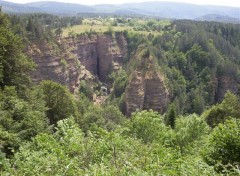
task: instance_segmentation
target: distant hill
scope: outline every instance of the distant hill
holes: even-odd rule
[[[233,23],[240,24],[240,20],[238,18],[234,18],[227,16],[215,14],[208,14],[206,15],[205,15],[201,17],[195,19],[195,20],[200,21],[213,21],[218,22]]]
[[[96,10],[92,7],[86,6],[78,4],[66,3],[57,2],[49,1],[42,1],[40,2],[29,3],[25,5],[29,6],[27,7],[42,9],[40,10],[47,13],[62,14],[76,14],[80,12],[83,13],[92,12],[90,11],[94,12]]]
[[[95,12],[95,8],[78,4],[66,3],[50,1],[45,1],[37,2],[22,4],[13,3],[5,1],[2,1],[0,0],[0,4],[2,7],[4,12],[9,13],[26,13],[39,12],[43,12],[53,14],[58,14],[73,15],[79,13],[84,13]]]
[[[223,22],[232,20],[236,21],[240,20],[240,8],[221,6],[215,6],[197,5],[184,3],[168,2],[155,2],[131,3],[127,3],[119,5],[112,5],[106,4],[90,6],[83,5],[77,4],[65,3],[49,1],[41,2],[35,2],[31,3],[23,4],[12,3],[0,0],[0,3],[3,7],[3,12],[14,13],[44,12],[54,14],[59,14],[74,15],[78,13],[99,13],[124,14],[128,15],[129,14],[145,15],[165,18],[182,19],[188,19],[211,20],[215,20],[219,21],[223,20]],[[208,14],[213,14],[216,16],[210,15]]]
[[[208,14],[212,14],[225,15],[234,18],[240,18],[240,8],[229,7],[223,6],[215,6],[197,5],[184,3],[168,2],[158,2],[153,2],[133,3],[125,4],[121,5],[121,8],[136,9],[142,13],[143,13],[144,11],[145,15],[150,15],[169,18],[182,19],[194,19]]]
[[[30,7],[26,4],[20,4],[14,3],[3,1],[0,0],[0,6],[2,6],[2,10],[5,12],[10,13],[28,13],[37,12],[41,12],[41,9],[33,7]]]

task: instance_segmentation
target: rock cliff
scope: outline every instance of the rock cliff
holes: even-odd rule
[[[126,114],[127,116],[131,116],[131,114],[137,110],[147,110],[151,109],[157,111],[161,113],[165,112],[169,101],[169,94],[167,89],[164,83],[164,80],[160,73],[156,71],[150,70],[143,74],[140,72],[136,71],[130,76],[132,77],[130,80],[128,85],[126,89]]]
[[[76,55],[76,56],[83,66],[88,70],[94,75],[98,76],[99,80],[103,82],[108,82],[108,78],[109,74],[113,71],[119,70],[122,66],[123,60],[127,52],[127,43],[125,38],[122,33],[116,33],[115,35],[99,34],[93,35],[87,36],[89,35],[82,35],[74,39],[72,38],[68,38],[64,39],[69,48],[71,53]]]
[[[71,92],[73,92],[78,88],[79,84],[81,70],[80,65],[80,63],[75,56],[70,54],[72,53],[66,52],[60,52],[57,45],[50,45],[47,43],[43,43],[45,44],[32,45],[27,48],[27,52],[28,56],[32,57],[34,60],[37,66],[36,70],[32,73],[33,82],[37,82],[37,83],[43,80],[52,80],[67,86]]]
[[[32,57],[35,62],[37,66],[36,70],[32,74],[33,81],[38,83],[43,80],[52,80],[62,84],[67,85],[71,92],[74,92],[78,89],[80,80],[83,79],[93,79],[94,76],[98,77],[100,81],[104,82],[108,82],[108,75],[113,71],[120,69],[122,66],[123,59],[127,51],[127,43],[122,33],[117,33],[114,36],[103,34],[83,35],[75,38],[70,37],[61,39],[56,43],[48,44],[50,43],[37,44],[33,44],[28,47],[26,52],[28,56]]]
[[[115,33],[114,35],[102,34],[81,35],[77,37],[60,38],[58,42],[52,43],[33,44],[29,46],[26,51],[27,55],[33,58],[37,65],[37,69],[32,74],[33,81],[38,83],[43,80],[51,80],[66,85],[72,93],[76,92],[79,88],[80,81],[84,79],[88,83],[92,83],[96,80],[100,80],[101,82],[108,83],[108,77],[111,72],[121,69],[124,59],[128,52],[127,41],[123,33]],[[164,77],[156,69],[152,69],[152,66],[157,65],[153,60],[148,57],[144,58],[139,56],[138,60],[131,59],[136,63],[138,63],[138,67],[133,70],[130,74],[128,83],[125,92],[126,115],[130,116],[132,112],[137,110],[152,109],[161,113],[165,112],[169,101],[169,95],[168,90],[164,83]],[[218,78],[213,75],[211,92],[213,99],[210,101],[213,103],[221,101],[228,90],[234,93],[237,93],[239,88],[238,83],[229,76],[223,76]]]

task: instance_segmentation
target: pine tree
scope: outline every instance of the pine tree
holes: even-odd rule
[[[34,64],[32,60],[24,55],[23,52],[23,44],[21,38],[13,33],[11,29],[11,26],[9,22],[8,16],[0,11],[0,86],[3,90],[4,86],[16,86],[18,93],[21,89],[21,91],[24,89],[29,86],[30,81],[28,73],[29,71],[33,70],[34,66]]]
[[[174,104],[170,105],[170,108],[168,114],[167,112],[166,121],[167,125],[171,126],[172,129],[176,128],[175,127],[176,116],[176,112]]]

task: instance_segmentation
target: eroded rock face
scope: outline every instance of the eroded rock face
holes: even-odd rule
[[[147,72],[145,78],[145,93],[143,109],[150,110],[148,109],[152,109],[154,110],[162,113],[166,110],[168,102],[169,94],[164,84],[163,78],[159,73],[151,71],[149,71]]]
[[[32,73],[33,82],[37,82],[38,83],[42,81],[43,80],[51,80],[62,84],[67,86],[71,92],[75,92],[79,85],[80,75],[81,70],[80,68],[80,64],[76,57],[72,56],[71,54],[67,52],[63,53],[59,53],[54,46],[51,46],[46,43],[47,44],[37,45],[32,45],[27,48],[27,52],[28,56],[32,57],[34,60],[37,66],[36,70]]]
[[[72,53],[75,54],[76,54],[76,56],[83,66],[94,75],[97,75],[97,71],[98,55],[96,42],[97,38],[98,37],[94,36],[91,38],[90,38],[86,36],[83,36],[74,40],[72,39],[67,39],[68,43],[68,46],[69,44],[71,48],[70,48]],[[71,46],[73,44],[74,44],[72,47]]]
[[[139,110],[143,109],[144,100],[145,90],[144,78],[141,74],[140,72],[134,71],[132,75],[132,78],[129,83],[126,89],[126,114],[127,116],[131,116],[131,113],[134,112],[139,109]]]
[[[98,75],[99,79],[103,82],[107,82],[107,79],[109,74],[113,69],[113,64],[112,66],[113,59],[114,55],[113,57],[115,51],[114,51],[112,38],[109,36],[99,36],[97,41],[97,45],[98,61],[98,68],[97,66],[98,71]]]
[[[137,110],[147,110],[151,109],[155,111],[157,111],[161,113],[165,112],[169,101],[169,94],[167,89],[164,83],[164,80],[160,73],[150,70],[144,75],[143,75],[139,72],[135,71],[132,75],[131,74],[132,78],[129,83],[129,84],[126,89],[126,110],[127,116],[131,116],[131,114]]]
[[[33,58],[37,65],[36,71],[32,73],[33,81],[38,83],[44,80],[52,80],[67,86],[71,92],[77,91],[81,80],[92,80],[88,82],[94,82],[95,76],[99,78],[100,81],[107,83],[109,74],[114,71],[121,69],[124,57],[127,55],[127,42],[122,32],[114,35],[96,34],[88,36],[89,35],[83,35],[75,38],[69,37],[70,38],[59,39],[59,42],[54,44],[45,43],[36,45],[33,44],[28,47],[26,52],[28,56]],[[130,80],[126,89],[125,95],[126,111],[126,115],[130,116],[132,112],[137,110],[152,109],[161,113],[165,112],[169,99],[169,93],[164,83],[164,79],[160,74],[149,67],[144,74],[141,71],[141,64],[138,71],[134,71],[130,76]],[[213,98],[211,102],[213,103],[222,101],[225,93],[229,90],[233,93],[237,93],[239,89],[238,82],[229,76],[223,76],[218,78],[214,75],[212,82],[211,94]],[[151,60],[147,59],[146,61],[142,61],[143,66],[146,62],[151,65]]]
[[[82,65],[94,75],[98,76],[99,80],[103,82],[107,82],[109,74],[113,71],[119,70],[122,67],[123,59],[127,53],[127,43],[123,33],[116,33],[116,35],[111,35],[101,34],[88,36],[84,35],[78,37],[74,39],[72,38],[66,38],[65,40],[67,44],[71,50],[71,53],[76,54],[78,59]]]
[[[81,79],[86,79],[86,77],[91,77],[95,76],[99,78],[99,80],[103,82],[107,82],[109,74],[113,71],[119,70],[122,66],[123,59],[127,52],[127,43],[125,38],[122,33],[117,33],[113,36],[103,34],[85,35],[80,36],[76,38],[68,37],[70,38],[59,39],[58,43],[51,45],[47,43],[35,45],[34,44],[28,47],[26,53],[34,60],[37,65],[36,71],[32,73],[33,81],[38,83],[43,80],[52,80],[62,84],[67,85],[71,92],[75,92],[78,88]]]

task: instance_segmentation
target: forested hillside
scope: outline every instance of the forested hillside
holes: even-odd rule
[[[0,175],[158,175],[240,175],[240,101],[239,97],[240,73],[240,26],[233,24],[225,24],[213,22],[200,22],[180,20],[172,21],[162,21],[158,19],[141,18],[131,19],[123,17],[118,17],[111,19],[83,19],[79,17],[61,17],[45,14],[13,15],[9,16],[0,12],[0,171]],[[73,30],[76,24],[79,28],[89,26],[89,30],[79,32]],[[94,31],[91,26],[99,28],[98,32]],[[64,31],[70,31],[67,36],[63,35]]]

